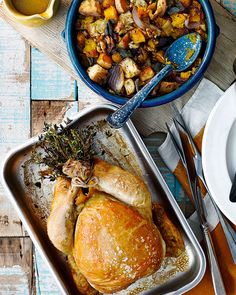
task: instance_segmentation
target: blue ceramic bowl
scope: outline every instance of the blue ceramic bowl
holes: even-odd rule
[[[148,98],[142,103],[141,107],[153,107],[168,103],[178,98],[184,94],[192,88],[203,76],[212,58],[215,48],[216,39],[219,28],[216,25],[214,14],[209,0],[199,0],[202,6],[206,19],[208,30],[208,41],[203,58],[201,64],[194,75],[185,83],[173,92],[158,97],[152,98]],[[78,8],[82,0],[73,0],[68,12],[67,16],[65,29],[64,34],[65,39],[69,56],[74,67],[76,71],[82,80],[94,91],[98,94],[102,96],[106,99],[114,103],[122,105],[127,101],[127,98],[112,94],[107,90],[99,85],[95,83],[91,80],[83,67],[80,63],[76,47],[76,38],[75,23],[77,19],[78,13]]]

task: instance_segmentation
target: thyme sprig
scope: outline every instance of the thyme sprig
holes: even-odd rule
[[[43,164],[49,167],[49,173],[48,177],[53,180],[58,176],[63,174],[62,170],[63,166],[69,159],[86,161],[90,161],[90,160],[94,153],[92,147],[93,140],[94,134],[90,128],[85,128],[80,130],[73,128],[67,128],[61,125],[58,126],[46,123],[44,125],[43,134],[39,136],[39,141],[37,147],[41,148],[42,152],[38,152],[36,148],[33,153],[32,158],[35,162],[39,164]]]

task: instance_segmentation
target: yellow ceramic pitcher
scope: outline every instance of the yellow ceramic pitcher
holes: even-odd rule
[[[59,0],[3,0],[4,6],[10,16],[19,22],[25,25],[30,26],[39,26],[44,24],[47,22],[52,18],[59,6]]]

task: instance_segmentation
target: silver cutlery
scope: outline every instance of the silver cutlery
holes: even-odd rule
[[[203,170],[202,163],[202,159],[201,155],[198,150],[192,136],[190,131],[182,115],[178,110],[175,104],[173,103],[171,104],[172,108],[175,114],[177,119],[174,119],[175,126],[177,129],[180,127],[183,129],[188,139],[194,153],[193,160],[197,176],[199,177],[207,192],[214,207],[216,211],[223,230],[230,250],[234,263],[235,265],[236,263],[236,233],[221,211],[220,211],[213,198],[205,180]]]
[[[196,172],[190,169],[191,164],[187,158],[185,154],[185,145],[180,132],[182,132],[181,127],[178,122],[174,119],[175,126],[178,134],[178,138],[173,134],[169,127],[168,128],[169,133],[175,147],[186,170],[191,191],[194,201],[196,210],[199,218],[201,230],[202,230],[204,239],[206,246],[208,258],[210,266],[212,279],[214,290],[216,295],[222,295],[226,294],[225,288],[219,267],[213,244],[210,233],[209,228],[206,217],[206,211],[204,202],[201,195],[200,190],[198,176]]]

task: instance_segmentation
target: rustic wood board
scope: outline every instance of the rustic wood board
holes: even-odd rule
[[[15,238],[6,238],[0,238],[0,285],[1,287],[0,294],[15,294],[19,295],[28,294],[35,294],[35,281],[34,276],[33,253],[33,246],[31,241],[29,237]]]
[[[72,66],[67,53],[65,44],[61,37],[61,33],[64,28],[67,11],[71,1],[67,0],[62,0],[60,10],[48,25],[37,28],[30,28],[19,24],[10,18],[1,6],[0,11],[0,15],[18,31],[34,46],[40,49],[45,54],[61,66],[75,79],[77,79],[79,92],[80,109],[90,104],[94,104],[103,101],[101,97],[91,91],[77,76]],[[227,89],[234,79],[232,67],[233,62],[236,56],[236,45],[235,22],[235,18],[214,0],[211,0],[212,5],[215,12],[217,22],[220,26],[221,32],[217,42],[216,51],[211,64],[205,76],[217,84],[223,90]],[[171,113],[169,105],[165,105],[157,108],[147,109],[138,111],[135,116],[134,121],[138,129],[144,136],[156,131],[165,131],[165,126],[164,122],[169,121],[171,117]],[[176,102],[181,105],[185,104],[192,92],[190,92],[182,98]]]
[[[10,149],[19,144],[27,140],[30,136],[30,52],[30,45],[20,36],[0,19],[1,32],[0,37],[0,41],[1,45],[0,50],[0,87],[1,91],[0,94],[0,150],[1,158],[3,158]],[[25,234],[20,220],[9,202],[5,198],[5,194],[0,184],[0,236],[21,236]],[[7,58],[8,54],[10,54],[11,58]]]
[[[31,128],[32,116],[36,126],[32,123],[32,128],[36,133],[40,132],[43,125],[43,120],[59,123],[65,117],[78,110],[78,103],[75,99],[77,91],[74,86],[74,81],[69,74],[65,72],[49,60],[45,59],[43,55],[35,49],[31,50],[30,45],[7,23],[0,19],[0,24],[1,28],[0,35],[0,110],[0,147],[1,157],[4,157],[9,150],[15,146],[26,141],[31,135]],[[18,295],[35,294],[60,294],[51,275],[49,273],[38,253],[34,253],[34,247],[15,211],[12,207],[2,188],[0,186],[0,285],[1,287],[0,294]],[[35,91],[38,95],[35,99],[50,99],[53,101],[40,101],[32,102],[33,95],[32,86],[35,85]],[[61,101],[54,101],[60,99]]]

